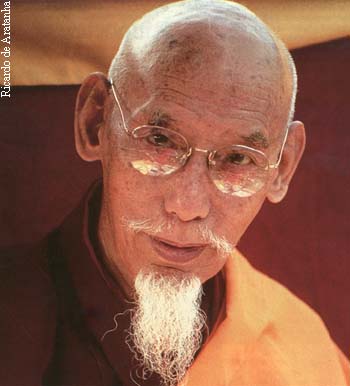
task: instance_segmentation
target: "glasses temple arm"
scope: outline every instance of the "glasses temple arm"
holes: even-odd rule
[[[277,168],[279,165],[281,161],[285,145],[288,137],[289,131],[289,124],[288,124],[284,137],[282,144],[277,161],[276,163],[269,166],[269,168]]]
[[[116,94],[116,90],[115,90],[113,81],[111,78],[109,81],[110,83],[113,95],[119,109],[119,110],[121,117],[123,125],[124,130],[129,134],[129,132],[127,128],[125,119],[122,108],[121,107],[120,103]]]

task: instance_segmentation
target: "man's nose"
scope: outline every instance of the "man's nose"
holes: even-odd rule
[[[210,198],[210,189],[212,189],[211,182],[208,173],[206,158],[204,154],[194,153],[183,168],[176,172],[168,181],[169,185],[164,200],[165,211],[169,214],[176,215],[182,221],[200,220],[206,218],[209,214],[211,205]]]

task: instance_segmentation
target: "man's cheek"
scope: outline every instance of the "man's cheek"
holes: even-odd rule
[[[143,207],[154,202],[161,202],[162,198],[161,194],[162,190],[160,186],[161,178],[158,178],[143,176],[135,170],[130,168],[120,171],[118,168],[110,177],[110,184],[113,196],[120,201],[127,203],[128,202],[134,202],[135,205]]]

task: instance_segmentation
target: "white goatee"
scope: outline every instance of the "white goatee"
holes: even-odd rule
[[[141,271],[135,280],[136,300],[136,307],[132,314],[129,340],[129,345],[141,367],[145,379],[153,373],[158,373],[164,386],[175,386],[182,380],[195,355],[201,344],[202,338],[202,329],[205,325],[205,315],[200,308],[202,289],[201,282],[197,277],[184,275],[179,273],[173,274],[150,271],[146,272]]]

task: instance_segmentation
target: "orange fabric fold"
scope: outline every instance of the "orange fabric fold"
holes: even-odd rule
[[[350,385],[350,366],[348,361],[332,341],[326,328],[318,315],[310,308],[279,283],[254,269],[239,252],[235,251],[225,265],[226,289],[226,305],[210,338],[189,370],[184,381],[180,386],[330,386],[341,386]]]

